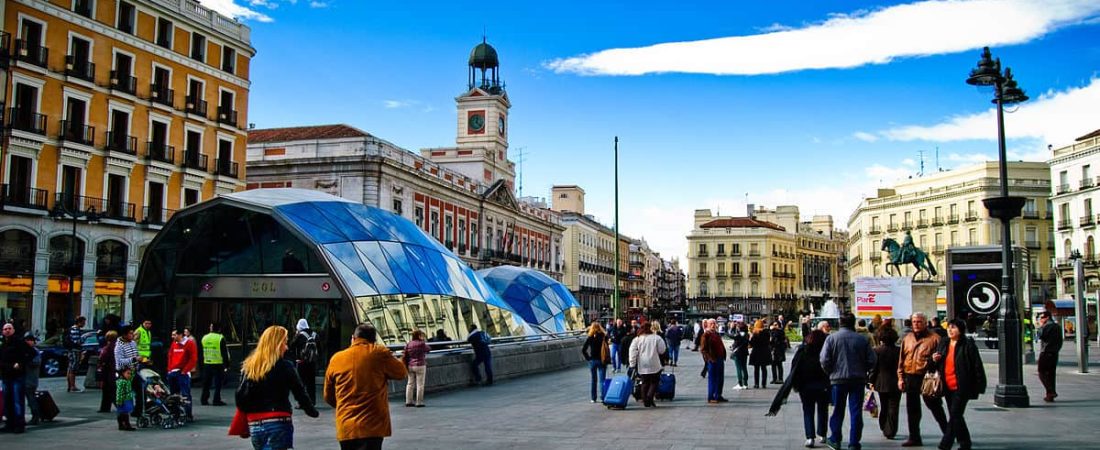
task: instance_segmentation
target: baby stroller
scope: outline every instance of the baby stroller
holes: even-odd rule
[[[185,400],[180,394],[172,394],[160,374],[150,368],[143,368],[138,371],[138,375],[141,385],[141,415],[137,420],[138,428],[157,427],[168,429],[180,427],[186,424],[185,413]]]

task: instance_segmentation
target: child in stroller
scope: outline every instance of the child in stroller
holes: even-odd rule
[[[154,426],[169,429],[183,426],[186,422],[185,415],[185,400],[180,394],[171,394],[167,385],[159,373],[149,368],[143,368],[138,371],[138,377],[141,383],[143,401],[141,402],[142,414],[137,421],[138,427],[143,428]]]

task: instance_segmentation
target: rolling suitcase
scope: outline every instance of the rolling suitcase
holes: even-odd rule
[[[51,421],[59,415],[59,409],[54,400],[48,391],[35,391],[35,397],[39,405],[39,418],[46,421]]]
[[[611,379],[609,378],[605,378],[602,380],[601,393],[601,401],[605,399],[609,388],[610,388],[611,383]]]
[[[603,401],[605,406],[612,409],[624,409],[626,406],[630,397],[633,386],[631,378],[625,375],[619,375],[612,378]]]
[[[659,380],[657,391],[655,397],[660,400],[672,400],[675,396],[676,378],[674,373],[662,373]]]

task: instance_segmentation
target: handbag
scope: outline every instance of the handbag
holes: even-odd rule
[[[926,373],[922,381],[921,390],[921,394],[926,397],[935,398],[943,397],[944,389],[942,378],[938,370],[931,370]]]
[[[872,389],[867,392],[864,404],[864,410],[870,413],[871,418],[877,418],[879,414],[879,411],[875,395],[875,391]]]

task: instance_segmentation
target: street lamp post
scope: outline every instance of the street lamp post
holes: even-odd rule
[[[77,222],[82,219],[88,222],[97,221],[99,216],[94,206],[90,206],[86,211],[80,211],[76,203],[78,199],[73,195],[59,194],[58,198],[50,212],[50,216],[55,219],[71,219],[72,223],[70,242],[70,252],[68,276],[68,291],[73,317],[67,318],[71,320],[80,315],[77,310],[77,300],[74,288],[75,284],[77,244]],[[81,278],[83,281],[83,271],[81,270]]]
[[[999,340],[999,383],[996,388],[994,399],[995,405],[1003,407],[1029,407],[1028,393],[1022,379],[1022,352],[1021,323],[1015,289],[1016,285],[1012,266],[1011,237],[1010,223],[1013,218],[1019,217],[1026,198],[1008,196],[1008,188],[1004,123],[1004,106],[1028,101],[1027,95],[1018,87],[1009,67],[1002,72],[1000,60],[992,58],[989,48],[985,47],[976,68],[971,71],[966,83],[976,86],[993,86],[997,111],[998,148],[1000,187],[1000,196],[982,200],[991,216],[1000,220],[1002,235],[1002,298]]]

